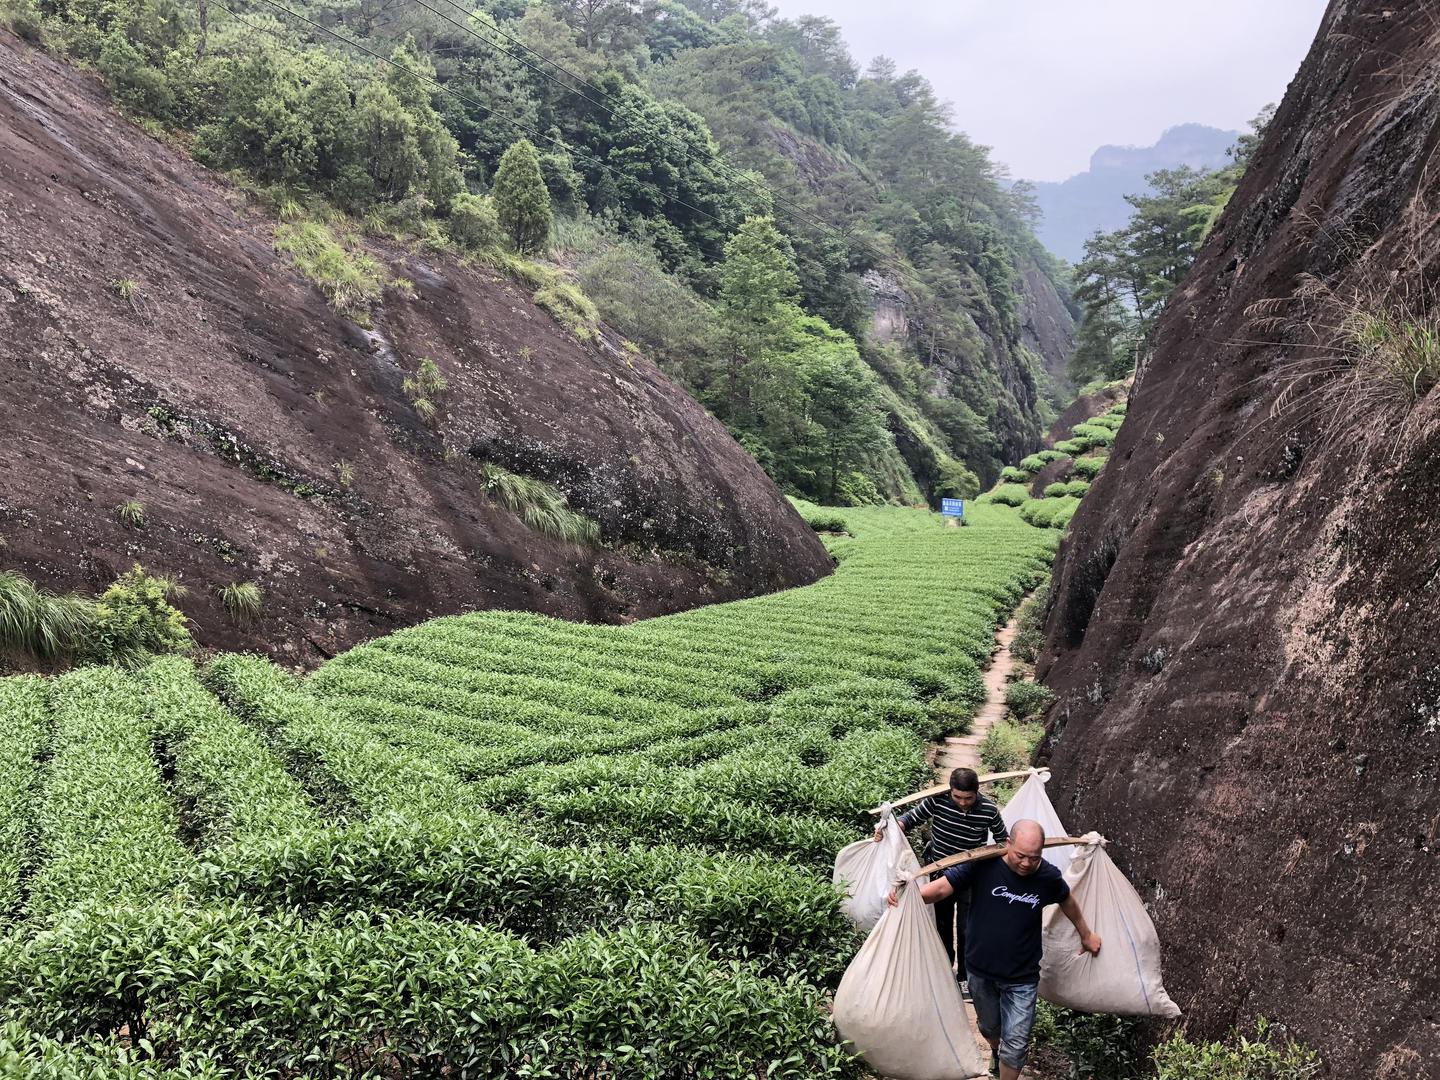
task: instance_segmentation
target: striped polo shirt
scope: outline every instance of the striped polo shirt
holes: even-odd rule
[[[930,821],[932,832],[930,857],[938,860],[960,852],[982,846],[990,842],[987,834],[993,834],[995,843],[1008,841],[1008,833],[997,804],[983,794],[978,794],[975,803],[968,811],[957,808],[947,791],[924,799],[916,809],[902,816],[899,820],[908,834],[916,826]]]

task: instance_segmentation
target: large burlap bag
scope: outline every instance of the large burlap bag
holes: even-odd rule
[[[1054,1004],[1082,1011],[1139,1016],[1179,1017],[1181,1011],[1162,986],[1160,946],[1156,929],[1138,894],[1105,851],[1106,840],[1097,833],[1086,834],[1084,844],[1076,845],[1065,879],[1090,928],[1103,939],[1099,956],[1080,955],[1080,939],[1069,919],[1054,906],[1045,912],[1042,965],[1039,995]]]
[[[983,1056],[971,1029],[958,986],[936,928],[934,916],[921,899],[917,882],[903,887],[898,906],[886,910],[845,973],[835,996],[832,1013],[835,1027],[876,1074],[896,1080],[964,1080],[987,1075],[988,1053]]]
[[[1027,819],[1036,821],[1041,825],[1047,837],[1068,835],[1044,789],[1050,775],[1048,771],[1032,769],[1029,776],[1021,787],[1001,811],[1001,816],[1008,829],[1013,829],[1016,822]],[[1073,847],[1069,845],[1044,849],[1043,857],[1063,873],[1068,869],[1073,853]]]
[[[871,837],[843,847],[836,859],[832,881],[848,896],[842,906],[845,913],[857,927],[868,932],[872,929],[886,909],[886,897],[898,875],[908,878],[920,868],[910,844],[897,824],[890,803],[882,805],[879,826],[884,834],[878,844]]]

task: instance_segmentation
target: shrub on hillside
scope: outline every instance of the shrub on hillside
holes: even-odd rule
[[[92,622],[80,655],[82,661],[136,664],[153,654],[187,651],[192,644],[186,617],[168,601],[179,592],[175,583],[165,578],[152,576],[137,564],[113,583],[96,601]]]
[[[1065,457],[1066,455],[1057,450],[1047,449],[1025,457],[1019,464],[1019,468],[1031,473],[1037,473],[1047,464]]]
[[[1217,1042],[1191,1043],[1183,1032],[1177,1032],[1153,1051],[1156,1080],[1305,1080],[1318,1074],[1321,1064],[1319,1056],[1287,1037],[1280,1041],[1277,1032],[1262,1018],[1256,1021],[1253,1039],[1237,1032],[1228,1045]]]
[[[1058,482],[1047,485],[1042,495],[1046,498],[1056,498],[1063,497],[1068,494],[1068,487],[1066,483],[1062,482]]]
[[[1029,499],[1018,508],[1021,518],[1030,525],[1040,528],[1064,528],[1080,501],[1068,496],[1051,498]]]
[[[1037,661],[1044,640],[1043,629],[1048,610],[1050,586],[1048,580],[1037,588],[1035,592],[1022,603],[1017,613],[1017,634],[1011,645],[1011,654],[1022,661],[1033,664]]]
[[[981,497],[981,501],[996,503],[1013,507],[1019,507],[1030,498],[1028,489],[1021,485],[1013,484],[1006,484],[997,487],[985,495]]]
[[[1083,457],[1073,461],[1072,470],[1080,477],[1091,480],[1098,476],[1105,466],[1107,459],[1102,457]]]
[[[1028,720],[1040,715],[1054,699],[1054,694],[1046,687],[1029,679],[1012,683],[1006,688],[1005,699],[1007,707],[1012,715],[1019,720]]]
[[[1091,447],[1101,446],[1108,447],[1114,445],[1115,433],[1107,427],[1088,423],[1075,426],[1072,430],[1073,439],[1086,441]]]
[[[1001,473],[1001,482],[1021,484],[1028,483],[1031,477],[1029,472],[1022,468],[1013,466],[1006,466]]]
[[[1090,485],[1088,481],[1083,479],[1077,479],[1069,482],[1063,486],[1064,489],[1063,494],[1078,498],[1082,497],[1088,492]]]
[[[23,39],[37,44],[42,41],[44,26],[43,16],[34,0],[0,0],[0,26],[4,26]]]
[[[809,515],[806,519],[807,523],[814,531],[819,532],[850,535],[843,517],[833,514],[818,513]]]
[[[1004,772],[1022,770],[1029,767],[1035,751],[1043,735],[1043,728],[1037,723],[1021,723],[1005,720],[992,726],[987,732],[979,750],[982,766],[986,772]]]
[[[107,35],[101,49],[97,66],[109,86],[116,101],[129,113],[161,120],[169,119],[175,108],[175,97],[161,71],[149,65],[142,54],[120,31],[116,30]]]
[[[1070,439],[1057,443],[1055,449],[1066,456],[1077,457],[1091,447],[1083,440]]]
[[[714,350],[717,335],[713,308],[666,270],[649,248],[629,240],[618,241],[591,260],[582,261],[578,272],[580,283],[608,323],[626,337],[680,367],[680,374],[693,384]]]
[[[502,237],[500,222],[492,198],[469,194],[460,194],[455,197],[451,204],[447,228],[452,238],[465,249],[475,251],[493,248],[500,244]]]

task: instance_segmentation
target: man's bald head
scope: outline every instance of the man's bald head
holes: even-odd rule
[[[1021,842],[1027,845],[1036,844],[1043,846],[1044,838],[1044,831],[1042,826],[1036,821],[1029,819],[1021,819],[1009,830],[1012,841]]]
[[[1040,867],[1044,846],[1045,834],[1042,826],[1036,821],[1029,819],[1022,819],[1014,824],[1009,831],[1009,838],[1003,858],[1006,864],[1017,873],[1026,876],[1034,873]]]

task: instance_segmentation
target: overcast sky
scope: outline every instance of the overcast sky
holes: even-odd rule
[[[953,103],[956,126],[987,147],[1018,179],[1059,180],[1086,169],[1091,152],[1103,144],[1152,145],[1165,128],[1188,121],[1239,131],[1268,102],[1278,102],[1317,33],[1326,0],[927,0],[774,0],[783,16],[824,15],[841,24],[852,53],[863,67],[878,53],[893,58],[901,72],[914,67],[931,81],[941,98]]]

